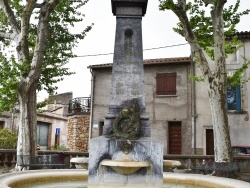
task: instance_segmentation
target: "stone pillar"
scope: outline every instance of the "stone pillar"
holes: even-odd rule
[[[71,151],[84,152],[88,152],[88,148],[89,128],[89,115],[83,115],[79,116],[71,116],[68,121],[68,131],[67,144],[67,148]]]
[[[116,31],[114,51],[114,55],[112,73],[111,89],[110,94],[109,112],[106,114],[104,126],[104,135],[108,135],[111,128],[114,120],[125,106],[130,104],[131,100],[135,99],[139,105],[141,110],[141,137],[150,137],[150,127],[148,123],[148,117],[145,113],[144,84],[143,52],[142,37],[142,18],[146,12],[147,0],[112,0],[112,11],[116,18]]]
[[[141,22],[146,10],[148,0],[111,0],[112,4],[112,11],[116,18],[116,30],[112,76],[110,96],[109,111],[106,115],[104,125],[104,135],[109,135],[111,129],[113,125],[113,122],[116,118],[116,124],[115,129],[118,130],[120,126],[124,128],[122,134],[131,127],[138,131],[135,137],[130,137],[133,139],[128,139],[101,136],[90,140],[89,159],[89,165],[88,188],[97,187],[101,188],[108,187],[127,187],[131,188],[138,187],[146,187],[163,188],[163,146],[161,141],[150,138],[150,128],[147,115],[145,113],[144,84],[143,54],[142,41],[142,35]],[[122,121],[127,112],[131,112],[132,106],[130,106],[135,100],[139,107],[135,111],[136,121],[131,123],[127,118],[125,122],[120,123],[118,118]],[[120,173],[134,169],[135,165],[141,162],[145,162],[147,166],[141,166],[131,173]],[[104,165],[104,161],[110,164],[115,164],[115,166]],[[138,129],[138,119],[140,119],[140,129]],[[119,167],[120,171],[116,171],[113,167]],[[129,162],[133,162],[133,166],[128,166]],[[128,106],[131,109],[123,109]],[[141,113],[139,118],[138,110]],[[121,115],[119,113],[123,110]],[[121,132],[115,131],[116,133]]]

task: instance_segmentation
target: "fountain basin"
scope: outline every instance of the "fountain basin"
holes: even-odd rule
[[[19,185],[24,184],[31,184],[36,182],[49,181],[54,182],[62,180],[68,181],[79,180],[87,181],[88,177],[88,171],[80,169],[59,169],[53,170],[35,170],[20,172],[16,172],[0,175],[0,188],[15,188]],[[220,188],[224,187],[229,188],[250,188],[250,183],[238,180],[227,178],[217,177],[204,175],[190,174],[184,174],[165,172],[163,174],[164,186],[166,182],[167,183],[175,183],[180,184],[195,185],[201,187],[205,185],[206,188],[210,187],[216,188]],[[144,184],[143,188],[147,186]],[[116,188],[118,187],[113,186]]]
[[[176,160],[163,160],[163,166],[168,167],[172,167],[181,166],[181,162]]]
[[[73,163],[81,165],[84,169],[88,169],[88,158],[84,157],[74,157],[76,158],[72,158],[70,161],[70,163]]]
[[[186,173],[187,174],[167,172],[163,173],[163,182],[166,183],[172,183],[188,185],[193,185],[203,188],[201,187],[208,188],[248,188],[250,187],[250,183],[239,180],[229,178],[219,177],[207,175],[192,174]]]
[[[145,167],[147,168],[152,166],[151,165],[149,162],[145,161],[130,161],[108,160],[104,160],[99,164],[102,166],[110,167],[111,168],[118,173],[121,174],[125,175],[129,175],[134,173],[140,169],[140,168]]]
[[[57,169],[55,170],[50,169],[46,170],[33,170],[18,172],[13,172],[0,175],[0,187],[3,188],[15,188],[22,185],[31,184],[37,182],[47,182],[68,181],[87,181],[88,177],[88,172],[87,170],[77,169],[71,170],[73,169]]]
[[[73,158],[69,161],[72,163],[74,163],[80,165],[85,169],[88,169],[88,161],[89,161],[87,157],[76,157],[74,158]],[[177,160],[163,160],[163,166],[166,167],[174,167],[181,166],[181,162]]]

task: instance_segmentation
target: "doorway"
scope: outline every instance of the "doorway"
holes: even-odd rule
[[[169,154],[181,154],[181,149],[182,145],[181,140],[181,122],[169,122],[169,132],[168,136],[169,140]]]
[[[37,144],[40,145],[41,150],[47,150],[48,148],[49,128],[49,123],[41,122],[37,122]]]
[[[206,129],[206,155],[214,155],[214,140],[213,129]]]

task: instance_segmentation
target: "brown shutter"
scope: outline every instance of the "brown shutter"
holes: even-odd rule
[[[156,94],[159,95],[176,95],[176,73],[158,73],[156,77],[157,86],[156,90]]]

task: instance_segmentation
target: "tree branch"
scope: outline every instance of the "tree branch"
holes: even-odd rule
[[[20,43],[17,44],[18,47],[17,47],[19,55],[20,55],[20,59],[24,59],[29,60],[29,55],[28,38],[29,34],[30,18],[36,4],[36,1],[38,0],[29,0],[31,1],[26,1],[27,3],[24,8],[24,9],[22,13],[21,22],[21,31],[22,35],[21,38]]]
[[[50,0],[48,3],[48,9],[49,11],[53,11],[58,4],[59,2],[59,0]]]
[[[215,58],[216,72],[218,73],[217,77],[221,79],[220,81],[223,82],[226,77],[224,74],[219,74],[221,73],[225,73],[226,71],[226,62],[225,64],[226,58],[225,50],[224,27],[223,10],[225,3],[228,1],[224,0],[218,0],[217,4],[214,10],[211,11],[211,16],[213,25],[214,49],[214,60]]]
[[[34,8],[42,8],[42,7],[44,3],[38,4],[40,3],[36,3]]]
[[[11,39],[14,40],[18,35],[19,37],[19,34],[13,33],[8,33],[0,32],[0,39],[3,38],[7,39]]]
[[[37,30],[36,47],[35,45],[34,53],[31,65],[31,69],[28,75],[25,79],[22,80],[24,85],[28,87],[27,88],[31,87],[35,80],[38,80],[40,76],[42,64],[44,59],[45,49],[46,45],[46,41],[49,28],[49,20],[51,12],[53,12],[55,8],[59,3],[59,0],[50,0],[47,4],[45,1],[45,3],[41,5]],[[19,86],[22,87],[22,85]]]
[[[217,3],[215,10],[217,13],[220,12],[222,13],[222,11],[226,2],[228,1],[226,0],[218,0]]]
[[[182,24],[183,28],[183,35],[185,38],[189,43],[194,54],[202,63],[201,63],[198,65],[202,71],[204,76],[209,78],[210,76],[211,78],[212,74],[208,64],[208,62],[204,54],[204,52],[202,48],[201,48],[195,35],[192,28],[186,12],[185,9],[183,2],[182,4],[175,4],[175,6],[172,10],[177,16]],[[174,2],[172,0],[170,1]]]
[[[2,9],[6,15],[9,23],[10,25],[13,29],[15,33],[19,34],[21,31],[20,32],[20,27],[16,19],[15,15],[10,6],[7,0],[0,0],[0,8],[2,8]]]
[[[202,0],[207,8],[208,4],[209,4],[213,5],[213,3],[214,5],[213,0]]]

